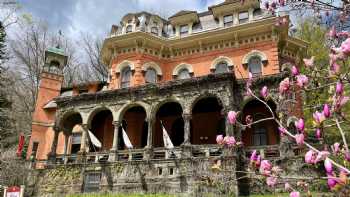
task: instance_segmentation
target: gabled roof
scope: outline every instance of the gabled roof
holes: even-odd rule
[[[226,0],[222,3],[211,6],[209,6],[209,11],[211,8],[218,7],[224,5],[228,5],[228,4],[241,2],[243,0]]]
[[[169,19],[172,18],[184,15],[194,13],[198,13],[196,11],[182,10],[173,15],[169,17]]]

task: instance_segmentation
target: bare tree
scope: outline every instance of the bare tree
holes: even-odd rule
[[[90,34],[86,33],[87,34],[82,34],[82,38],[80,42],[82,47],[83,47],[83,52],[84,54],[87,58],[86,63],[86,67],[89,67],[90,77],[90,78],[101,81],[106,81],[108,77],[108,71],[107,66],[103,64],[101,57],[101,52],[103,41],[101,38],[91,36]]]

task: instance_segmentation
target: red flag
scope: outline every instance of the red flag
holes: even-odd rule
[[[19,137],[19,142],[16,154],[17,154],[18,157],[21,157],[25,141],[25,138],[23,133],[21,133]]]

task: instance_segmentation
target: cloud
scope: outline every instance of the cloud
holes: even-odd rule
[[[51,31],[56,31],[61,30],[69,37],[74,39],[79,38],[82,32],[87,32],[93,35],[105,37],[112,24],[119,24],[121,18],[126,14],[132,12],[146,11],[158,14],[163,17],[168,17],[181,10],[187,10],[206,11],[208,6],[223,2],[223,0],[127,0],[105,0],[101,1],[91,0],[61,0],[57,1],[37,0],[33,1],[29,0],[18,0],[23,7],[22,12],[30,13],[35,17],[47,21]]]

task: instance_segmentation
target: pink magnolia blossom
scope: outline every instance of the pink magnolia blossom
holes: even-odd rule
[[[341,45],[340,50],[341,48],[342,53],[346,55],[350,55],[350,38],[347,38]]]
[[[285,0],[279,0],[279,5],[281,6],[285,6]]]
[[[331,114],[329,105],[327,104],[325,104],[323,108],[323,114],[326,118],[330,117]]]
[[[277,182],[277,178],[275,177],[267,177],[266,180],[267,185],[270,187],[271,187],[275,186]]]
[[[314,150],[309,150],[305,155],[305,162],[309,164],[314,164],[315,162],[316,156],[316,152],[312,151]]]
[[[321,131],[318,127],[316,130],[316,137],[319,141],[321,138]]]
[[[223,135],[217,135],[216,140],[217,144],[222,145],[224,143],[224,139]]]
[[[336,98],[336,102],[334,107],[336,112],[339,112],[344,105],[349,101],[350,97],[345,96],[341,96]]]
[[[334,189],[336,187],[338,183],[337,178],[334,178],[333,175],[329,175],[328,178],[327,183],[330,189]]]
[[[326,170],[327,173],[330,174],[333,172],[333,167],[331,162],[327,157],[324,162],[324,166]]]
[[[295,76],[299,75],[299,71],[297,67],[294,65],[293,65],[291,69],[293,76]]]
[[[260,167],[261,161],[261,157],[262,156],[258,155],[256,160],[255,163],[256,167]]]
[[[271,165],[270,161],[266,160],[262,160],[260,164],[260,173],[264,175],[268,175],[271,174],[272,164]]]
[[[315,160],[314,163],[317,163],[321,161],[326,159],[330,154],[330,152],[326,151],[320,151],[317,155]]]
[[[349,163],[350,161],[350,152],[346,151],[348,152],[345,152],[345,158]]]
[[[304,144],[304,140],[305,138],[304,134],[296,134],[295,137],[296,143],[299,145],[303,145]]]
[[[296,76],[297,84],[298,86],[302,88],[306,86],[307,85],[309,81],[307,76],[301,74]]]
[[[299,119],[299,120],[295,122],[295,126],[297,129],[299,131],[303,133],[305,128],[305,124],[303,119]]]
[[[331,65],[331,74],[333,74],[338,75],[340,72],[340,65],[335,62],[334,61]]]
[[[290,82],[289,78],[285,78],[284,80],[280,82],[279,87],[279,92],[282,94],[288,92],[288,91],[290,87]]]
[[[289,183],[285,183],[284,189],[286,190],[284,191],[288,191],[292,189],[290,184]]]
[[[287,130],[286,129],[282,127],[278,127],[279,132],[281,136],[284,136],[287,132]]]
[[[253,151],[250,157],[250,161],[253,162],[251,161],[256,161],[257,159],[257,155],[258,157],[257,152],[258,151],[254,150]]]
[[[322,124],[325,119],[325,117],[323,113],[316,111],[313,115],[314,122],[319,126],[321,124]]]
[[[313,55],[310,59],[306,59],[306,58],[303,59],[304,63],[306,66],[306,67],[310,67],[314,65],[314,57]]]
[[[229,111],[228,114],[228,119],[229,123],[234,125],[236,122],[237,116],[237,112],[233,111]]]
[[[337,36],[337,34],[335,26],[332,26],[332,27],[329,32],[328,35],[330,38],[336,38]]]
[[[338,95],[342,95],[344,90],[343,83],[339,81],[338,81],[336,85],[336,94]]]
[[[264,86],[261,90],[260,92],[261,98],[262,96],[265,100],[268,96],[268,90],[267,86]]]
[[[300,197],[300,193],[296,191],[294,191],[290,193],[290,197]]]
[[[233,136],[229,136],[226,141],[226,144],[230,147],[234,146],[236,143],[236,141],[234,137]]]
[[[331,147],[334,154],[338,154],[340,151],[340,144],[341,143],[337,142],[333,144],[332,147]]]

